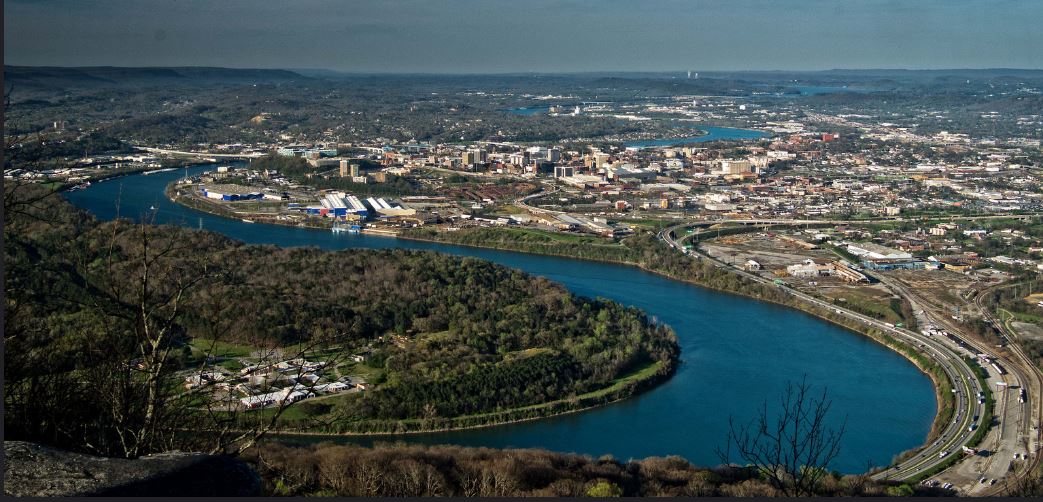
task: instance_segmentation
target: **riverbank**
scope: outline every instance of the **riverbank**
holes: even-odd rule
[[[240,213],[230,210],[221,203],[211,202],[193,195],[176,193],[178,186],[176,182],[167,185],[164,191],[166,198],[175,203],[194,210],[220,217],[239,220],[250,223],[259,223],[298,228],[305,228],[323,230],[332,230],[333,226],[331,222],[315,218],[308,218],[300,221],[294,220],[279,219],[277,215],[267,215],[263,213]],[[362,228],[359,233],[393,237],[398,236],[399,231],[395,229],[371,228]]]
[[[487,413],[450,418],[414,419],[387,421],[370,421],[352,424],[341,424],[327,423],[324,430],[302,430],[280,429],[270,435],[274,437],[286,436],[329,437],[334,436],[357,437],[391,436],[472,430],[522,423],[586,411],[626,400],[639,395],[667,381],[676,371],[679,361],[674,359],[667,362],[657,361],[616,379],[610,386],[577,396],[518,408]],[[345,430],[345,425],[363,429],[370,428],[375,430]]]
[[[100,183],[128,176],[142,174],[147,175],[160,172],[204,165],[212,165],[216,162],[195,162],[174,166],[164,167],[146,166],[108,170],[102,174],[90,175],[87,179],[77,182],[60,182],[54,187],[58,192],[68,191],[87,182],[92,183]]]
[[[559,243],[512,242],[508,240],[477,239],[467,240],[460,238],[458,231],[452,234],[422,229],[414,229],[398,235],[400,239],[423,241],[552,256],[632,266],[657,275],[716,291],[767,302],[797,310],[871,339],[904,357],[931,379],[937,403],[935,416],[924,444],[928,444],[939,436],[955,413],[951,384],[945,373],[937,363],[922,356],[912,347],[878,330],[836,315],[831,311],[797,300],[791,295],[779,294],[776,288],[767,289],[759,283],[748,281],[729,271],[723,272],[736,280],[727,281],[714,274],[677,273],[678,268],[669,261],[649,259],[649,252],[654,256],[664,252],[669,253],[671,258],[688,260],[691,267],[708,265],[701,261],[696,261],[661,245],[616,253],[617,259],[608,258],[603,250],[581,251],[582,245],[563,245]],[[485,229],[492,230],[501,235],[512,230],[501,229]],[[632,255],[634,259],[623,259],[624,253]],[[557,251],[540,247],[556,247]],[[720,271],[711,266],[712,272]]]
[[[459,432],[403,436],[402,441],[427,444],[448,443],[473,446],[546,448],[622,458],[677,454],[706,465],[719,461],[713,448],[726,438],[729,416],[742,420],[757,415],[763,401],[774,402],[787,381],[804,374],[817,385],[828,385],[837,415],[849,417],[849,433],[835,468],[846,473],[864,472],[866,461],[885,466],[895,453],[919,446],[928,432],[936,411],[932,383],[901,356],[884,347],[811,316],[729,294],[723,295],[628,266],[398,239],[339,235],[333,232],[245,223],[240,220],[214,216],[163,201],[155,215],[156,223],[207,228],[249,244],[275,245],[286,248],[315,247],[331,250],[387,249],[398,248],[435,251],[490,261],[563,283],[568,289],[587,298],[604,297],[643,311],[675,328],[685,362],[668,381],[634,399],[580,413],[514,425]],[[162,173],[151,176],[135,176],[69,193],[70,200],[106,221],[132,212],[146,215],[167,184],[180,178],[180,173]],[[368,444],[370,438],[339,440]],[[879,430],[881,422],[892,425]]]
[[[465,242],[457,238],[444,238],[450,235],[463,235],[458,232],[452,234],[426,229],[410,229],[396,234],[400,239],[524,253],[630,266],[667,278],[699,286],[711,290],[762,301],[795,309],[873,340],[907,359],[931,380],[937,404],[932,424],[924,444],[928,444],[939,436],[955,412],[952,400],[951,386],[945,374],[935,362],[918,357],[915,349],[880,332],[823,309],[794,300],[791,295],[782,294],[775,288],[767,289],[757,283],[745,280],[736,274],[711,268],[712,275],[680,274],[666,267],[638,259],[643,253],[634,252],[621,245],[616,249],[606,245],[598,249],[590,249],[582,245],[562,249],[560,243],[522,243],[507,241],[480,240],[476,242]],[[694,261],[688,257],[671,251],[655,241],[654,245],[638,251],[650,251],[651,256],[660,257],[659,263],[665,262],[662,253],[667,252],[672,260]],[[513,421],[526,421],[579,410],[564,410],[555,414],[509,419]],[[284,221],[273,220],[263,222],[289,226],[297,226]],[[362,434],[378,434],[399,433],[405,431],[388,431],[368,432]],[[237,214],[231,216],[212,211],[206,211],[219,216],[241,219]],[[510,233],[510,229],[475,229]],[[472,424],[452,427],[452,429],[472,428]],[[434,430],[419,430],[415,432],[433,432]],[[330,227],[310,226],[322,229]],[[703,265],[697,262],[689,265]]]
[[[569,398],[517,408],[481,414],[447,418],[388,420],[369,420],[357,422],[340,422],[324,420],[319,417],[280,418],[280,428],[278,434],[315,436],[354,435],[358,436],[444,432],[481,428],[524,422],[592,409],[631,398],[669,379],[675,372],[679,361],[676,356],[667,362],[657,361],[639,370],[619,377],[607,387]],[[332,227],[325,225],[310,225],[263,217],[255,213],[237,213],[217,204],[188,195],[178,195],[176,182],[166,185],[165,194],[171,201],[187,207],[225,218],[247,221],[244,216],[250,217],[250,222],[275,224],[292,227],[302,227],[326,230]],[[363,233],[388,236],[394,236],[399,233],[392,229],[362,229]],[[317,431],[314,422],[323,422],[322,426]],[[268,414],[260,414],[264,419]]]

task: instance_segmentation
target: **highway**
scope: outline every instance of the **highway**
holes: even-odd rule
[[[879,277],[882,282],[910,301],[914,309],[922,311],[931,322],[962,337],[973,352],[988,354],[1007,371],[1007,375],[1000,375],[990,367],[986,368],[990,376],[995,404],[993,414],[998,422],[980,447],[988,451],[988,456],[976,466],[977,470],[973,472],[965,468],[957,469],[956,474],[970,475],[969,486],[965,491],[974,495],[987,495],[1000,494],[1005,488],[1002,484],[996,485],[979,483],[980,478],[1002,480],[1008,475],[1014,453],[1022,454],[1036,451],[1038,432],[1030,430],[1031,424],[1037,424],[1040,410],[1039,399],[1033,399],[1031,404],[1018,402],[1020,388],[1025,387],[1029,396],[1037,396],[1040,383],[1039,371],[1034,367],[1015,342],[1006,345],[1011,357],[1005,357],[992,347],[977,341],[964,331],[963,327],[953,322],[943,308],[931,305],[923,296],[899,282],[887,277]],[[994,318],[984,303],[985,293],[980,291],[975,298],[975,303],[986,319],[994,324],[1011,341],[1017,336],[1008,332],[1005,327]],[[1037,455],[1030,455],[1026,470],[1024,461],[1016,465],[1015,475],[1022,475],[1031,471],[1038,461]],[[1027,445],[1031,440],[1033,448]]]
[[[527,200],[552,194],[560,191],[556,188],[549,191],[542,191],[522,197],[514,201],[515,205],[530,212],[531,214],[538,215],[547,215],[566,214],[564,211],[552,210],[534,207],[527,204]]]
[[[227,154],[203,152],[193,152],[164,149],[148,147],[134,147],[135,149],[151,153],[158,154],[186,156],[196,157],[211,158],[240,159],[250,159],[260,157],[264,155],[263,153],[235,154]]]
[[[1023,351],[1018,343],[1018,334],[1014,333],[1003,323],[999,321],[985,305],[986,289],[978,294],[974,301],[986,319],[999,329],[1009,342],[1006,348],[1010,351],[1012,360],[1008,361],[1005,367],[1010,373],[1014,374],[1027,393],[1028,403],[1021,403],[1015,396],[1015,390],[1005,391],[1007,406],[1013,407],[1021,413],[1016,427],[1011,427],[1012,438],[1004,438],[1001,433],[1001,441],[1006,439],[1014,452],[1019,454],[1028,453],[1027,460],[1015,463],[1015,475],[1031,475],[1040,461],[1039,456],[1040,445],[1043,440],[1039,425],[1043,416],[1043,401],[1040,397],[1043,390],[1043,375]],[[1006,458],[999,457],[1000,466],[992,466],[994,470],[1002,469],[1010,457]],[[1007,284],[988,289],[1008,288],[1016,285]],[[989,495],[1002,494],[1002,490],[997,489]]]
[[[949,459],[951,455],[963,455],[961,450],[975,433],[968,429],[976,416],[980,416],[982,408],[976,397],[981,388],[974,372],[963,358],[959,349],[945,338],[930,336],[893,326],[889,324],[832,304],[785,286],[775,286],[803,301],[852,319],[891,335],[938,362],[956,391],[955,396],[956,406],[954,419],[948,423],[934,442],[923,446],[919,452],[899,464],[874,475],[874,479],[893,479],[902,480],[915,478]],[[774,285],[773,281],[734,267],[703,253],[695,252],[694,256],[761,284]],[[675,249],[686,252],[673,234],[679,229],[693,226],[690,222],[662,229],[657,236]]]

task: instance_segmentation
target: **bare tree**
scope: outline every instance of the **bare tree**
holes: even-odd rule
[[[1043,496],[1043,479],[1038,470],[1034,472],[1026,472],[1020,477],[1013,474],[1003,477],[1004,491],[1004,496],[1011,497],[1038,497]]]
[[[731,463],[732,448],[741,460],[756,467],[770,484],[785,496],[810,496],[815,494],[820,482],[828,473],[828,467],[840,452],[840,443],[846,427],[846,421],[837,429],[830,428],[826,420],[831,404],[825,388],[819,396],[812,395],[806,376],[797,384],[789,383],[780,403],[781,407],[773,420],[769,414],[766,400],[759,415],[744,425],[737,425],[733,417],[729,419],[729,431],[725,448],[717,447],[717,453],[723,464]]]

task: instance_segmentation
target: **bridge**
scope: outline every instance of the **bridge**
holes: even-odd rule
[[[254,152],[243,154],[212,153],[210,152],[194,152],[165,149],[149,147],[134,147],[135,149],[155,154],[172,155],[179,156],[203,158],[246,160],[260,157],[265,155],[264,153]]]

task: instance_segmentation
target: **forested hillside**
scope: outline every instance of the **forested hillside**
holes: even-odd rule
[[[120,221],[99,223],[55,196],[45,196],[32,185],[5,191],[6,319],[5,400],[7,435],[77,447],[85,442],[121,444],[127,439],[114,434],[124,411],[112,411],[109,397],[133,407],[139,392],[144,402],[162,395],[178,398],[176,370],[201,363],[189,346],[200,339],[249,348],[314,346],[333,359],[363,351],[369,354],[365,364],[376,378],[373,390],[325,401],[318,408],[324,430],[395,430],[472,425],[537,416],[621,398],[672,373],[679,352],[671,330],[648,320],[642,312],[610,302],[575,297],[558,284],[481,260],[405,250],[349,250],[337,252],[246,245],[209,232]],[[512,409],[550,403],[555,405],[519,415],[504,414]],[[317,426],[298,412],[291,426],[308,429]],[[169,418],[191,416],[183,407],[171,406]],[[445,420],[474,415],[483,417],[458,423]],[[158,422],[156,410],[142,410]]]

